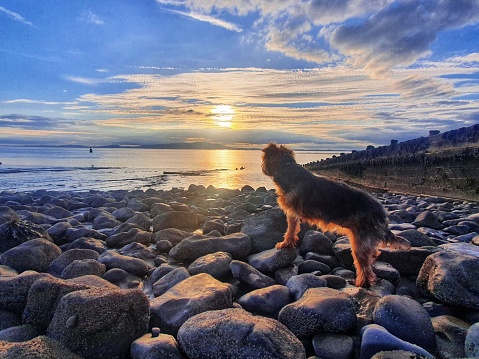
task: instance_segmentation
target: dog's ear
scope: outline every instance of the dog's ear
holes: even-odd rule
[[[269,143],[268,146],[262,149],[262,152],[265,152],[271,149],[276,149],[278,148],[276,144],[272,143]]]
[[[291,156],[294,157],[295,154],[293,153],[295,152],[283,145],[280,145],[279,149],[280,148],[283,151],[287,153]]]

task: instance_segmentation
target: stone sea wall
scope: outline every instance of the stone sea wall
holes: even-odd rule
[[[306,164],[305,168],[319,174],[378,189],[396,192],[432,195],[463,199],[479,200],[479,124],[470,127],[462,128],[440,134],[435,131],[431,131],[429,136],[403,142],[392,140],[390,145],[376,148],[369,146],[365,151],[355,151],[328,159]]]

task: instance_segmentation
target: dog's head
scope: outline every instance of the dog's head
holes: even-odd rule
[[[275,144],[271,143],[262,150],[263,154],[262,159],[262,170],[265,175],[271,176],[283,166],[284,166],[288,163],[295,163],[294,156],[294,152],[283,145],[278,146]]]

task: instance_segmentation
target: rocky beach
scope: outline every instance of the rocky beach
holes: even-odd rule
[[[378,359],[383,358],[479,358],[479,204],[471,201],[383,192],[373,194],[387,209],[391,231],[411,241],[412,250],[383,249],[374,267],[379,281],[368,289],[353,286],[355,276],[349,239],[303,225],[298,248],[275,250],[275,244],[281,241],[286,228],[285,216],[277,206],[275,191],[247,186],[237,190],[192,185],[187,189],[132,191],[65,191],[1,192],[0,200],[0,358],[131,358],[135,359],[264,358]]]

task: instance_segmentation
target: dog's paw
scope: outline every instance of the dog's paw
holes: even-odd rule
[[[293,242],[289,241],[282,241],[284,242],[277,243],[275,247],[277,248],[275,249],[290,248],[294,248],[295,246],[295,244]]]

